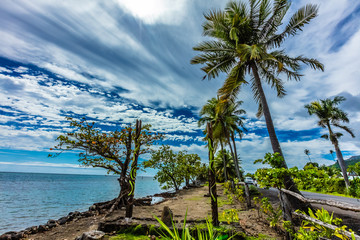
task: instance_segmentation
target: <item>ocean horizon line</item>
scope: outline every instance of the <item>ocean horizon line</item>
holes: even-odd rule
[[[29,172],[9,171],[0,171],[0,173],[19,173],[36,174],[44,174],[61,175],[74,175],[91,176],[103,176],[116,177],[119,175],[109,174],[84,174],[78,173],[80,174],[72,173],[55,173],[37,172]],[[152,178],[155,176],[143,175],[139,175],[136,177],[147,177]]]

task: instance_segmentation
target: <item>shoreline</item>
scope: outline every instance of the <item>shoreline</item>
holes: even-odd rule
[[[69,212],[66,216],[63,216],[56,220],[50,219],[44,224],[36,225],[28,227],[22,230],[16,231],[11,230],[0,234],[0,240],[17,239],[23,239],[24,237],[38,233],[43,233],[50,230],[55,227],[59,225],[63,225],[72,221],[90,217],[104,214],[108,208],[107,207],[113,203],[116,198],[111,200],[103,202],[93,203],[87,210],[82,212],[78,211]],[[162,192],[135,199],[135,206],[149,206],[159,204],[164,202],[168,199],[176,195],[176,192],[169,191],[165,192]],[[178,191],[182,191],[182,189]]]
[[[192,226],[199,224],[203,224],[206,218],[211,216],[211,208],[210,199],[207,186],[203,186],[186,189],[182,189],[175,193],[166,192],[150,195],[153,197],[165,197],[162,201],[154,204],[138,205],[134,206],[133,218],[129,221],[125,218],[125,209],[118,209],[108,216],[106,216],[105,209],[97,208],[96,206],[103,206],[111,201],[93,204],[87,212],[74,212],[63,218],[64,223],[48,221],[49,228],[44,231],[43,227],[35,233],[30,232],[19,234],[15,233],[5,238],[0,238],[0,240],[6,239],[47,240],[68,240],[77,238],[86,232],[101,231],[108,236],[114,236],[119,231],[123,231],[140,225],[146,228],[146,226],[153,226],[160,227],[155,217],[161,218],[165,206],[170,208],[173,214],[173,221],[176,223],[182,223],[187,212],[187,223]],[[220,224],[225,227],[230,225],[236,228],[236,231],[250,236],[257,237],[259,233],[264,234],[273,239],[283,239],[283,236],[273,228],[270,227],[268,222],[259,216],[257,208],[253,204],[253,208],[247,209],[246,204],[235,200],[230,202],[221,184],[217,185],[218,197],[218,208]],[[222,217],[223,212],[236,208],[239,220],[228,224],[226,220]],[[278,204],[278,198],[277,193],[263,189],[259,189],[263,197],[268,197],[272,204]],[[345,224],[353,223],[359,227],[360,219],[355,216],[346,216],[348,218],[343,218]],[[346,215],[339,216],[340,212],[336,212],[338,217],[344,217]],[[25,230],[32,230],[30,227]]]
[[[109,236],[113,236],[120,230],[125,230],[138,225],[147,226],[160,226],[155,217],[161,218],[161,216],[165,207],[170,208],[173,214],[173,222],[182,223],[186,215],[187,223],[193,226],[199,224],[204,224],[206,218],[211,216],[211,203],[208,193],[208,187],[202,186],[186,189],[182,189],[175,193],[161,193],[165,197],[164,201],[152,205],[140,206],[134,206],[133,218],[129,222],[125,217],[125,209],[118,209],[108,216],[100,212],[96,215],[92,215],[87,217],[76,214],[72,220],[61,225],[57,224],[46,231],[28,234],[22,238],[6,238],[10,239],[45,240],[68,240],[77,238],[86,232],[101,231]],[[261,232],[275,239],[283,239],[276,231],[270,228],[268,223],[263,221],[259,220],[256,209],[251,209],[247,210],[244,204],[237,201],[230,203],[220,184],[218,188],[219,212],[220,219],[223,212],[232,209],[237,209],[240,221],[229,224],[233,227],[235,227],[237,232],[243,233],[249,236],[256,236]],[[225,219],[221,219],[221,225],[225,227],[229,225]]]
[[[1,212],[0,235],[12,231],[16,232],[21,231],[33,225],[45,225],[49,219],[57,219],[66,215],[70,212],[83,212],[88,210],[93,204],[111,200],[117,197],[120,190],[119,184],[117,180],[118,176],[110,175],[103,175],[63,174],[42,173],[6,172],[0,172],[0,178],[3,188],[1,192],[3,197],[0,203]],[[156,180],[150,177],[140,177],[137,180],[135,198],[140,198],[153,195],[164,191]]]

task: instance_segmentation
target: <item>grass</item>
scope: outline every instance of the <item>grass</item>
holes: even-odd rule
[[[230,205],[231,204],[230,200],[222,198],[217,197],[219,198],[217,199],[218,201],[218,207],[221,207],[225,205]]]
[[[247,236],[245,239],[246,240],[276,240],[276,238],[272,238],[264,234],[258,234],[258,236],[256,237]]]
[[[123,233],[112,237],[110,237],[110,240],[148,240],[149,238],[148,236],[144,235],[136,235],[129,233]]]
[[[202,197],[194,196],[196,197],[186,198],[186,200],[193,201],[199,201],[203,199],[203,197]]]

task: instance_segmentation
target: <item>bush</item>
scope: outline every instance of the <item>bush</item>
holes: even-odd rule
[[[253,185],[249,185],[249,190],[250,196],[259,196],[260,194],[259,190],[258,189],[258,188]]]
[[[355,179],[350,182],[350,186],[348,190],[347,189],[347,194],[354,197],[360,198],[360,179]]]

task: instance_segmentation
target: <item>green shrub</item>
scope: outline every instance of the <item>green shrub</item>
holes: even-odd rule
[[[251,185],[250,184],[249,189],[250,196],[259,196],[260,195],[260,191],[259,193],[258,188],[253,185]]]

